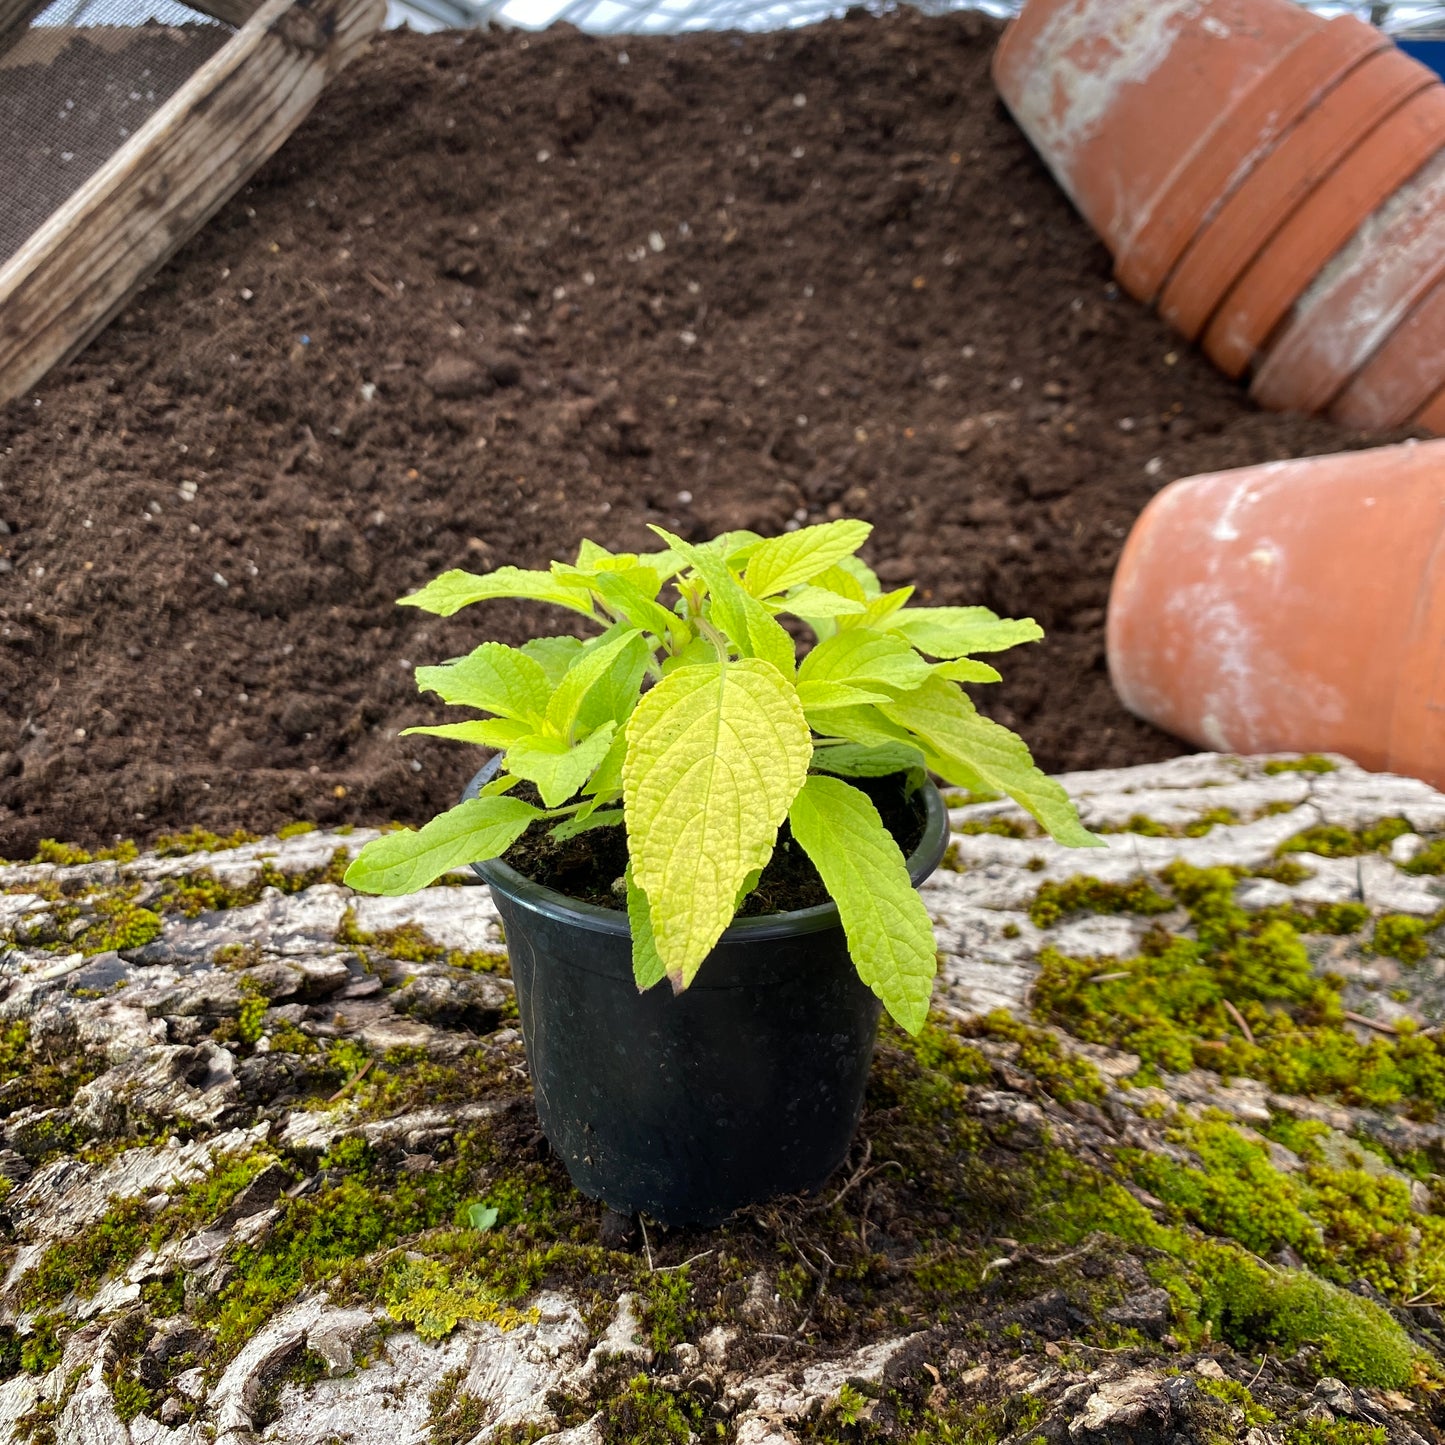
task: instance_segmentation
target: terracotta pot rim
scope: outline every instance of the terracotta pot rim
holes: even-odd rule
[[[1295,218],[1371,136],[1395,119],[1415,95],[1441,83],[1429,70],[1392,47],[1365,58],[1298,120],[1192,240],[1161,289],[1159,309],[1164,318],[1191,341],[1206,333],[1231,293]]]
[[[1118,253],[1115,274],[1122,287],[1137,299],[1152,305],[1195,238],[1261,163],[1305,115],[1367,59],[1392,44],[1386,35],[1351,15],[1340,15],[1300,39],[1250,89],[1204,133],[1189,154],[1182,159]]]
[[[1445,277],[1445,152],[1440,152],[1382,205],[1312,283],[1281,327],[1255,377],[1250,394],[1266,409],[1325,413],[1360,381],[1366,390],[1372,374],[1383,383],[1405,371],[1410,361],[1410,322],[1423,311]],[[1424,398],[1417,392],[1385,414],[1359,394],[1354,411],[1361,426],[1388,426],[1406,422]]]
[[[1445,147],[1445,84],[1434,80],[1380,125],[1374,128],[1275,234],[1270,244],[1238,279],[1217,308],[1204,335],[1203,348],[1227,376],[1239,377],[1254,364],[1295,304],[1330,260],[1346,246],[1362,224]]]

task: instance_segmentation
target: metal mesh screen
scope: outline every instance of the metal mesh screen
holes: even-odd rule
[[[172,0],[53,0],[0,56],[0,265],[17,251],[38,226],[118,150],[233,33],[232,29]]]
[[[445,8],[464,3],[479,20],[528,28],[540,28],[564,20],[594,33],[660,33],[702,29],[775,29],[807,24],[842,12],[847,5],[836,0],[398,0],[394,0],[394,17],[401,19],[411,10],[439,17]],[[1322,14],[1353,13],[1392,32],[1402,34],[1424,29],[1445,28],[1445,3],[1391,3],[1387,0],[1307,0],[1309,7]],[[919,8],[935,13],[973,7],[1002,18],[1018,12],[1019,0],[913,0]],[[870,4],[868,8],[890,8],[885,4]]]

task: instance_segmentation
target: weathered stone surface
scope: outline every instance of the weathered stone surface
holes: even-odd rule
[[[519,1267],[516,1299],[479,1295],[466,1271],[497,1240],[524,1256],[579,1244],[544,1223],[567,1183],[527,1117],[526,1072],[496,907],[464,874],[409,899],[360,898],[322,876],[374,834],[317,832],[210,853],[118,863],[0,867],[0,1022],[22,1026],[47,1094],[19,1070],[0,1078],[0,1203],[15,1243],[0,1290],[0,1445],[50,1430],[62,1445],[486,1444],[508,1426],[527,1427],[551,1445],[619,1445],[668,1399],[682,1412],[668,1429],[745,1445],[801,1445],[816,1439],[914,1440],[920,1421],[1054,1445],[1294,1445],[1290,1432],[1315,1422],[1354,1421],[1401,1445],[1442,1438],[1421,1396],[1320,1378],[1318,1352],[1248,1364],[1223,1345],[1182,1339],[1176,1298],[1150,1270],[1157,1257],[1099,1229],[1065,1249],[1022,1216],[974,1234],[969,1211],[987,1212],[1048,1149],[1111,1178],[1154,1222],[1203,1235],[1116,1162],[1122,1155],[1197,1170],[1197,1124],[1226,1127],[1278,1172],[1277,1190],[1309,1187],[1320,1168],[1407,1201],[1416,1238],[1437,1227],[1442,1190],[1419,1161],[1445,1158],[1445,1126],[1401,1109],[1294,1094],[1202,1067],[1142,1079],[1139,1057],[1038,1027],[1028,1045],[997,1031],[968,1041],[978,1073],[949,1085],[968,1109],[949,1167],[969,1171],[967,1209],[909,1211],[919,1168],[873,1152],[878,1124],[830,1185],[847,1228],[820,1244],[827,1213],[811,1201],[782,1202],[714,1235],[632,1235],[632,1257],[598,1246],[593,1273],[554,1288],[544,1266]],[[1102,850],[1070,851],[1030,834],[1029,820],[1006,802],[954,807],[951,863],[923,887],[942,950],[939,1014],[968,1022],[995,1008],[1026,1019],[1041,948],[1092,960],[1103,978],[1139,953],[1156,922],[1188,938],[1184,909],[1160,916],[1081,911],[1038,927],[1029,914],[1044,882],[1153,878],[1173,860],[1252,871],[1306,828],[1403,818],[1410,832],[1356,858],[1293,853],[1308,878],[1242,878],[1234,899],[1251,911],[1363,902],[1365,927],[1307,939],[1312,966],[1340,978],[1361,1039],[1445,1024],[1445,962],[1433,937],[1411,963],[1374,949],[1369,931],[1379,917],[1433,920],[1445,907],[1441,878],[1404,869],[1445,831],[1445,798],[1413,780],[1374,777],[1340,760],[1332,773],[1266,772],[1261,761],[1205,755],[1065,780],[1092,825],[1117,829]],[[296,1212],[322,1204],[338,1235],[374,1224],[345,1213],[373,1177],[412,1199],[441,1179],[473,1136],[490,1140],[465,1188],[413,1227],[279,1292],[274,1308],[222,1340],[217,1309]],[[158,1224],[94,1269],[78,1267],[76,1290],[36,1308],[23,1283],[56,1245],[78,1257],[116,1220],[115,1199]],[[851,1298],[848,1269],[880,1282],[926,1271],[959,1283],[896,1317]],[[116,949],[88,943],[99,905],[119,891],[159,916],[158,937]],[[167,889],[203,873],[254,901],[192,917],[167,905]],[[1434,1283],[1395,1315],[1425,1360],[1445,1336]],[[1073,1097],[1038,1064],[1041,1038],[1097,1081]],[[1261,1391],[1275,1422],[1244,1413],[1220,1381]],[[55,1345],[21,1369],[9,1344],[54,1329]],[[491,1236],[456,1233],[486,1199],[499,1213]],[[395,1269],[423,1271],[404,1310],[395,1304]],[[1390,1299],[1365,1278],[1344,1280],[1356,1299]],[[246,1170],[205,1205],[206,1188],[243,1162]],[[1278,1132],[1280,1119],[1317,1126],[1307,1139]],[[754,1237],[778,1246],[770,1263],[747,1251]],[[1299,1253],[1286,1245],[1269,1267],[1298,1268]],[[431,1079],[450,1079],[445,1099],[427,1097]],[[858,1247],[844,1268],[839,1238]]]

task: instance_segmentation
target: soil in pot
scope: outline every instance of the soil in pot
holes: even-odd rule
[[[625,912],[625,897],[615,887],[628,863],[625,829],[621,825],[591,830],[558,843],[549,836],[555,823],[539,819],[506,853],[504,861],[524,876],[577,901]],[[739,916],[753,917],[815,907],[828,901],[828,894],[814,865],[793,841],[789,824],[783,823],[773,855],[754,890],[745,901]],[[907,858],[922,840],[926,814],[919,794],[907,795],[894,779],[851,779],[878,807],[881,818]],[[520,784],[512,795],[540,805],[531,784]]]

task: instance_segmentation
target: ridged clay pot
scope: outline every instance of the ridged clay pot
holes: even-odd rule
[[[1232,289],[1215,314],[1203,336],[1203,349],[1228,376],[1241,377],[1258,359],[1278,326],[1326,265],[1347,244],[1361,224],[1445,146],[1445,86],[1432,79],[1428,88],[1420,91],[1361,141],[1322,184],[1298,207]]]
[[[1340,16],[1300,39],[1228,110],[1222,112],[1177,166],[1116,256],[1116,275],[1121,285],[1138,300],[1151,304],[1198,232],[1294,126],[1328,92],[1368,58],[1391,45],[1384,33],[1352,16]]]
[[[1122,701],[1137,715],[1194,744],[1228,752],[1338,751],[1370,769],[1398,772],[1445,786],[1445,440],[1281,463],[1189,478],[1166,487],[1145,509],[1127,541],[1112,587],[1106,632],[1110,673]]]
[[[1255,167],[1195,237],[1165,285],[1158,304],[1161,316],[1191,341],[1201,336],[1233,287],[1262,255],[1272,251],[1283,227],[1323,187],[1330,184],[1340,166],[1372,132],[1418,92],[1439,82],[1424,68],[1392,47],[1371,54],[1320,99]],[[1368,209],[1354,213],[1350,232],[1368,213]]]
[[[1343,425],[1364,428],[1383,428],[1402,425],[1418,417],[1424,426],[1424,414],[1436,393],[1445,383],[1445,281],[1438,282],[1397,326],[1373,356],[1362,366],[1332,405],[1329,415]],[[1445,426],[1437,425],[1426,429],[1442,432]]]
[[[1327,265],[1301,299],[1254,376],[1251,393],[1260,405],[1275,411],[1324,412],[1348,389],[1353,393],[1343,410],[1349,424],[1364,428],[1382,428],[1405,423],[1445,379],[1445,331],[1434,329],[1434,356],[1421,352],[1422,335],[1406,326],[1419,304],[1445,276],[1445,156],[1438,156],[1358,229],[1347,247]]]
[[[1433,397],[1421,410],[1415,420],[1418,426],[1437,435],[1445,435],[1445,389]]]
[[[1208,135],[1219,117],[1228,115],[1286,55],[1328,23],[1289,0],[1031,0],[1003,36],[992,65],[1000,94],[1067,194],[1116,255],[1121,253],[1173,180],[1180,165]]]

